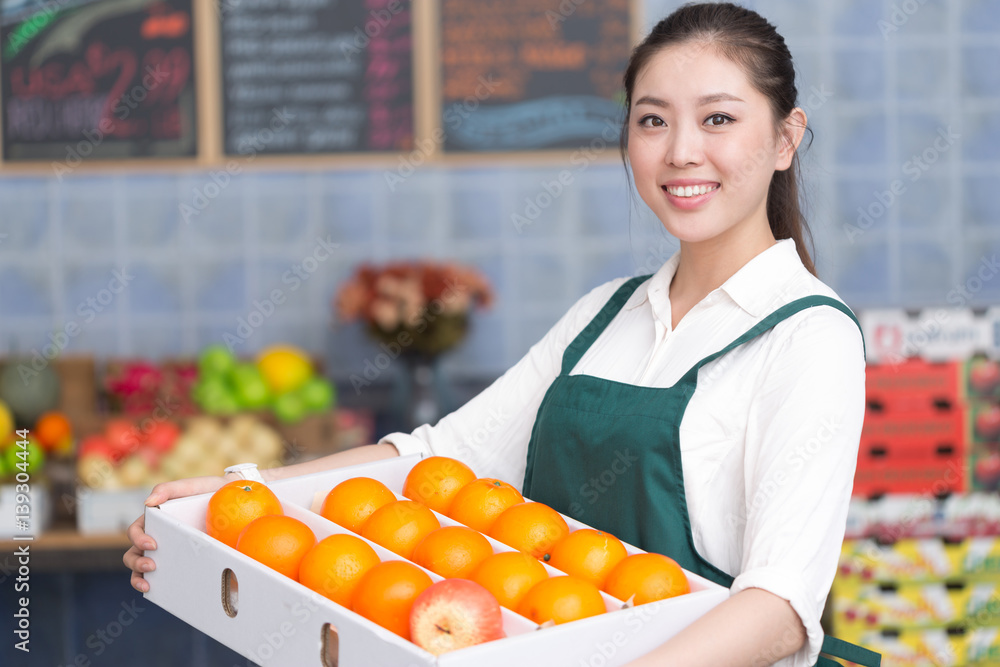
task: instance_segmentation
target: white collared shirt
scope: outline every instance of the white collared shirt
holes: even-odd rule
[[[763,588],[789,601],[802,620],[810,639],[802,650],[777,664],[783,667],[808,667],[816,663],[823,635],[819,620],[837,567],[851,493],[865,405],[863,341],[858,326],[842,312],[830,307],[815,307],[797,313],[765,333],[699,369],[698,385],[680,425],[683,474],[695,548],[706,560],[735,577],[732,593],[749,588]],[[674,331],[668,290],[680,257],[677,253],[635,292],[571,372],[642,386],[669,387],[701,359],[721,349],[780,306],[808,295],[838,296],[803,267],[792,240],[782,240],[757,256],[685,314]],[[579,300],[521,360],[483,392],[433,426],[385,436],[380,442],[393,443],[402,455],[419,452],[461,458],[481,477],[496,477],[522,487],[529,436],[543,395],[560,371],[563,351],[626,279],[622,278],[601,285]]]

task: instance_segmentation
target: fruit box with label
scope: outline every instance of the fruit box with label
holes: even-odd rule
[[[211,493],[171,501],[146,510],[146,531],[157,541],[156,570],[146,575],[150,588],[145,598],[260,665],[375,667],[552,665],[623,665],[658,646],[728,597],[729,590],[685,570],[691,593],[630,608],[602,591],[607,613],[546,628],[502,607],[505,638],[435,656],[401,637],[212,538],[205,533],[205,512]],[[320,540],[331,534],[351,532],[309,510],[337,484],[351,477],[368,476],[385,484],[399,497],[408,471],[421,457],[408,456],[297,477],[269,483],[287,515],[305,522]],[[374,543],[370,543],[382,561],[404,559]],[[587,526],[566,516],[571,531]],[[442,527],[458,523],[436,513]],[[511,549],[489,538],[495,552]],[[642,551],[626,543],[629,554]],[[544,563],[551,576],[560,572]],[[435,582],[442,577],[427,571]]]

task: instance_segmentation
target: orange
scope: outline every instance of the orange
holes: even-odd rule
[[[56,411],[45,412],[37,419],[34,436],[45,451],[67,452],[70,448],[73,440],[72,427],[68,419],[63,413]]]
[[[483,533],[487,533],[498,516],[509,507],[524,502],[524,498],[518,490],[507,482],[491,478],[480,478],[468,484],[458,491],[450,505],[448,516],[453,519]]]
[[[267,515],[282,515],[283,511],[280,502],[271,490],[264,484],[249,480],[235,480],[219,488],[210,499],[206,511],[206,533],[235,549],[240,532],[252,521]]]
[[[440,523],[432,511],[420,503],[410,500],[389,502],[372,513],[362,526],[360,535],[409,560],[417,544],[430,532],[440,527]]]
[[[344,481],[336,485],[327,495],[320,510],[321,515],[331,521],[358,534],[364,521],[377,509],[398,499],[389,488],[377,480],[365,477],[356,477]]]
[[[560,514],[545,504],[531,501],[515,505],[505,510],[495,521],[488,534],[495,539],[516,549],[528,553],[536,558],[546,561],[550,560],[552,547],[569,533],[569,528]]]
[[[549,621],[559,624],[604,613],[606,606],[598,588],[588,581],[567,575],[548,578],[533,586],[520,602],[517,612],[540,625]]]
[[[672,559],[664,555],[655,553],[644,553],[630,555],[612,569],[605,582],[604,589],[610,595],[623,601],[631,600],[636,605],[690,593],[690,585],[681,567]]]
[[[374,566],[362,577],[354,593],[352,609],[357,613],[404,638],[410,640],[410,629],[409,616],[413,603],[417,596],[433,583],[428,574],[415,565],[405,561],[389,560]]]
[[[539,560],[521,551],[504,551],[488,557],[472,572],[471,580],[485,587],[497,598],[501,605],[515,611],[524,595],[536,584],[549,576],[545,568]]]
[[[468,579],[474,569],[484,560],[493,554],[492,546],[482,534],[466,526],[445,526],[432,531],[417,545],[412,554],[411,561],[446,578],[461,578]]]
[[[303,585],[350,609],[352,595],[363,575],[380,562],[378,555],[370,545],[356,536],[345,534],[333,534],[320,541],[305,554],[300,564],[299,580]]]
[[[316,543],[315,535],[307,525],[297,519],[282,515],[268,515],[256,519],[246,526],[240,534],[237,541],[237,549],[252,558],[293,579],[298,580],[300,563],[305,555]]]
[[[549,564],[563,572],[586,580],[601,588],[611,570],[628,555],[624,546],[619,539],[608,533],[590,528],[583,528],[572,532],[553,546],[551,558]]]
[[[467,465],[455,459],[441,456],[432,456],[421,460],[409,471],[402,490],[402,495],[412,500],[417,501],[438,512],[445,514],[455,495],[462,487],[476,479],[476,475]]]

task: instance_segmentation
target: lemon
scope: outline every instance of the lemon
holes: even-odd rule
[[[313,375],[312,363],[304,351],[291,345],[273,345],[263,350],[257,357],[257,365],[273,394],[280,394],[297,389]]]

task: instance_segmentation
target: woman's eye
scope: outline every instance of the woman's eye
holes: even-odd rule
[[[722,126],[734,120],[732,118],[724,114],[713,114],[708,118],[706,122],[713,126]]]
[[[639,125],[646,127],[663,127],[667,124],[660,118],[655,116],[646,116],[639,120]]]

